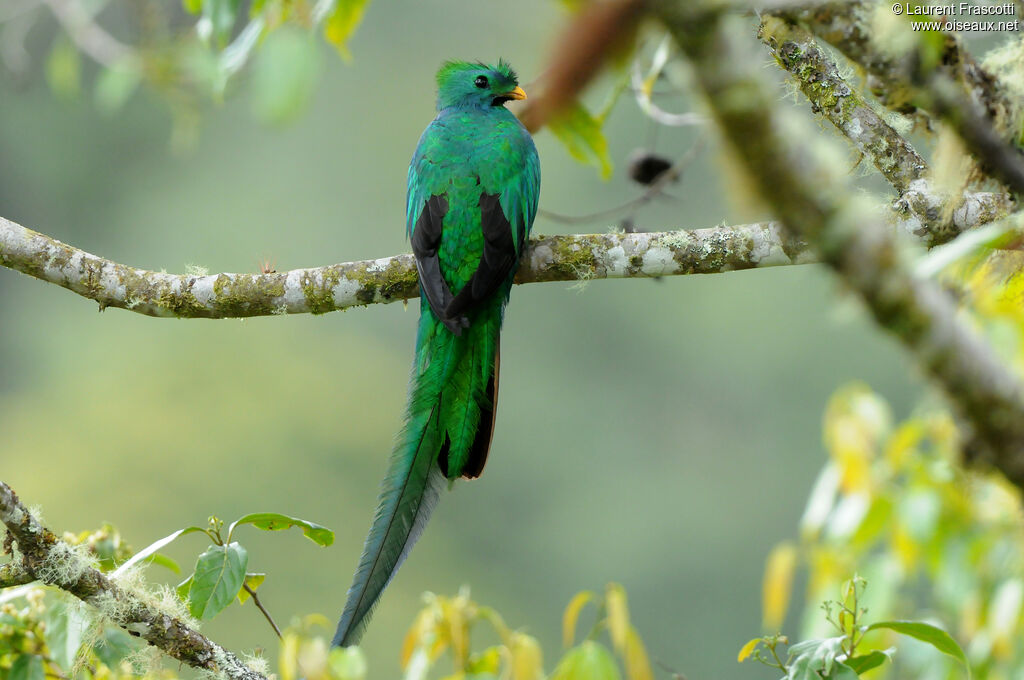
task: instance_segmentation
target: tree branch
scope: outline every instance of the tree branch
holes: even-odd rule
[[[0,588],[4,588],[23,585],[30,583],[36,579],[18,562],[12,562],[0,566]]]
[[[926,162],[907,141],[875,112],[861,94],[841,77],[837,66],[821,49],[806,30],[773,16],[765,16],[757,35],[769,49],[777,62],[795,78],[798,86],[811,103],[813,112],[824,116],[841,132],[860,153],[868,157],[883,176],[898,192],[903,193],[915,181],[924,177],[928,170]]]
[[[851,60],[864,67],[870,75],[868,87],[889,108],[904,113],[915,112],[916,88],[913,81],[918,68],[924,64],[954,81],[962,83],[968,96],[982,107],[991,120],[1007,120],[1014,107],[998,86],[996,80],[978,64],[953,35],[934,32],[926,34],[935,38],[915,51],[901,55],[878,49],[872,34],[872,19],[875,11],[889,11],[889,5],[881,5],[870,0],[843,0],[811,6],[803,9],[784,12],[785,16],[808,26],[812,32],[837,48]],[[915,42],[925,37],[926,33],[915,33]],[[893,17],[894,22],[906,17]]]
[[[971,102],[963,99],[953,82],[941,75],[931,75],[924,95],[932,109],[944,119],[956,132],[981,163],[983,169],[1018,195],[1024,195],[1024,152],[1013,142],[1007,142],[990,120]]]
[[[139,269],[98,257],[0,217],[0,264],[97,301],[102,309],[113,306],[149,316],[180,318],[236,318],[281,314],[324,313],[356,306],[405,300],[418,295],[418,277],[412,254],[268,274],[223,273],[210,275],[170,274]],[[533,237],[516,277],[517,283],[572,281],[611,278],[634,278],[713,273],[820,261],[803,240],[787,236],[774,222],[669,232],[620,233]],[[1006,214],[1003,196],[979,192],[970,196],[953,214],[956,228],[942,234],[930,234],[930,226],[913,213],[894,217],[894,228],[924,236],[929,246],[950,240],[961,230],[979,226]]]
[[[1024,194],[1024,154],[1018,146],[1019,123],[1014,121],[1014,106],[993,76],[981,67],[953,34],[933,32],[911,32],[909,24],[905,26],[911,46],[902,52],[880,50],[872,39],[869,27],[872,12],[889,10],[887,6],[875,5],[864,0],[853,0],[787,13],[791,19],[803,21],[817,34],[834,45],[852,60],[862,65],[881,86],[871,88],[882,102],[898,111],[911,111],[920,107],[940,116],[951,125],[982,164],[982,168],[1017,194]]]
[[[33,579],[66,591],[98,609],[133,636],[140,637],[169,655],[193,667],[223,673],[228,677],[239,680],[267,680],[262,675],[250,669],[235,656],[180,620],[161,610],[143,594],[126,589],[93,567],[86,559],[42,525],[29,512],[7,484],[0,482],[0,519],[17,543],[25,570]]]
[[[75,0],[43,0],[74,43],[86,54],[102,66],[111,67],[122,59],[132,54],[134,50],[113,37],[97,24],[87,10]]]
[[[1001,218],[1015,210],[1016,204],[1009,194],[983,194],[985,200],[979,203],[977,193],[964,191],[955,210],[950,214],[947,197],[942,196],[929,181],[927,164],[907,140],[882,119],[861,95],[840,76],[838,68],[807,31],[783,19],[766,15],[759,30],[759,36],[780,65],[794,77],[801,90],[811,103],[813,111],[824,116],[845,136],[856,150],[870,159],[876,168],[901,195],[893,206],[908,222],[919,221],[908,230],[932,246],[951,240],[963,231],[964,216],[978,210],[985,212],[984,222]]]
[[[899,245],[879,218],[874,218],[836,170],[823,163],[803,138],[791,133],[753,59],[739,49],[736,39],[720,19],[720,13],[685,3],[662,3],[661,18],[694,65],[694,73],[723,134],[766,201],[795,235],[812,243],[827,264],[861,295],[877,322],[897,337],[945,392],[964,420],[965,457],[990,461],[1018,486],[1024,486],[1024,385],[998,359],[982,337],[958,318],[955,303],[930,281],[915,278],[904,265]]]

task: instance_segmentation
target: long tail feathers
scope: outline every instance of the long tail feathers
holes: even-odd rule
[[[475,328],[458,338],[437,324],[421,336],[421,349],[412,383],[405,427],[393,452],[377,510],[333,641],[333,645],[348,646],[357,643],[381,594],[422,532],[443,488],[450,478],[479,476],[485,462],[492,432],[498,373],[497,344],[499,324]]]
[[[422,532],[447,480],[435,461],[443,442],[444,433],[440,427],[440,392],[444,383],[445,365],[451,357],[435,355],[433,370],[415,379],[408,407],[406,425],[393,452],[377,510],[332,644],[343,646],[355,645],[361,636],[380,595]]]

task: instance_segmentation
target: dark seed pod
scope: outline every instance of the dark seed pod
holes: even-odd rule
[[[640,184],[648,186],[654,183],[661,175],[672,167],[671,161],[650,151],[644,150],[637,150],[630,158],[628,165],[628,172],[631,179]]]

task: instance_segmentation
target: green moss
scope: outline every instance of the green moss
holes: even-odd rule
[[[183,293],[174,293],[169,286],[161,286],[155,301],[158,306],[169,311],[171,315],[180,318],[189,318],[210,315],[205,307],[199,303],[190,290]]]
[[[82,285],[84,289],[84,295],[93,299],[98,299],[101,297],[102,289],[100,282],[101,270],[101,264],[97,261],[89,259],[82,259]],[[62,265],[54,260],[54,265],[58,267]]]
[[[348,278],[358,283],[358,289],[356,295],[358,303],[364,305],[373,303],[379,294],[383,300],[388,301],[399,299],[408,299],[418,294],[418,274],[416,268],[408,265],[405,258],[396,257],[391,259],[384,271],[378,270],[371,271],[368,266],[359,266],[346,273]]]
[[[311,314],[323,314],[337,309],[334,299],[334,287],[339,283],[341,276],[339,272],[331,267],[324,270],[319,280],[308,272],[303,274],[300,283],[306,302]]]
[[[213,285],[215,297],[212,302],[214,314],[220,317],[242,317],[272,314],[278,306],[278,300],[285,294],[285,275],[266,275],[260,276],[240,275],[233,278],[222,274],[217,277]]]
[[[552,241],[554,258],[548,267],[548,271],[553,279],[574,279],[585,280],[593,277],[597,264],[591,250],[586,243],[581,244],[571,239]]]

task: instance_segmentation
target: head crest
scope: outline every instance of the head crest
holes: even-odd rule
[[[438,71],[436,77],[438,88],[438,108],[442,109],[451,106],[486,106],[503,100],[500,96],[518,87],[518,79],[516,73],[504,59],[500,59],[496,65],[488,64],[478,61],[474,62],[453,60],[444,62]]]

